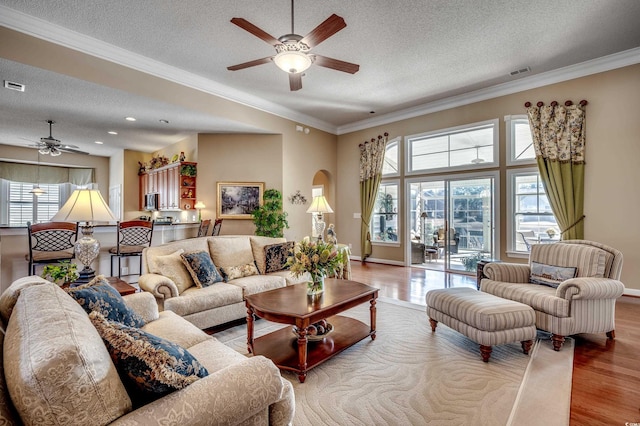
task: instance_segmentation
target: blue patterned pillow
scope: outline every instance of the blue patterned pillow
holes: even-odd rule
[[[83,308],[88,313],[94,311],[98,311],[105,317],[110,320],[122,323],[129,326],[136,327],[142,327],[145,323],[143,318],[130,308],[124,301],[122,297],[117,290],[108,283],[103,275],[99,275],[89,283],[66,289],[69,295],[75,299]]]
[[[185,253],[181,254],[182,261],[185,265],[197,287],[201,288],[206,287],[218,282],[224,281],[208,253],[204,251],[199,251],[195,252]]]
[[[280,271],[289,268],[285,266],[288,258],[291,254],[291,250],[293,249],[295,242],[291,241],[288,242],[270,245],[264,248],[266,262],[265,273]]]
[[[108,320],[98,312],[94,311],[88,316],[105,343],[109,353],[132,398],[140,401],[149,402],[176,390],[181,389],[208,375],[208,371],[187,350],[172,342],[139,329]],[[142,392],[142,396],[136,394]]]
[[[577,267],[564,267],[544,264],[532,261],[531,266],[530,282],[532,283],[544,285],[551,287],[556,288],[564,281],[575,277],[577,272]]]

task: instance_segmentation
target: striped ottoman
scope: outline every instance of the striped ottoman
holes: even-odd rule
[[[484,362],[488,362],[492,351],[492,346],[521,340],[523,352],[527,355],[536,336],[535,317],[534,311],[530,306],[469,288],[450,288],[429,291],[426,296],[427,312],[433,333],[439,321],[480,344],[480,351]]]

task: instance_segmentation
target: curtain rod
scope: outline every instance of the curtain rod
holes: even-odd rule
[[[589,102],[586,100],[582,100],[578,103],[582,106],[586,106]],[[569,106],[573,105],[573,101],[567,100],[564,105],[568,107]],[[552,101],[550,105],[554,107],[558,105],[558,101]],[[531,107],[531,102],[527,102],[523,105],[527,108]],[[536,104],[537,107],[541,107],[545,104],[541,101]]]

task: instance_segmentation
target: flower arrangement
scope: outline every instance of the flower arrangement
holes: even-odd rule
[[[291,272],[296,278],[307,272],[311,277],[311,282],[308,283],[309,294],[319,293],[322,292],[323,280],[325,276],[338,274],[342,271],[343,263],[342,255],[336,249],[333,244],[327,243],[323,241],[312,241],[307,237],[300,242],[295,244],[292,255],[288,257],[286,265],[290,267]]]

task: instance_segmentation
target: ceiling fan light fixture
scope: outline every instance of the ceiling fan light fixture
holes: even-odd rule
[[[310,56],[300,51],[292,50],[286,50],[278,53],[273,60],[276,65],[282,70],[288,73],[293,74],[304,72],[306,70],[311,66],[313,62]]]
[[[50,151],[50,155],[53,157],[61,155],[62,153],[61,151],[55,148],[51,148]]]

